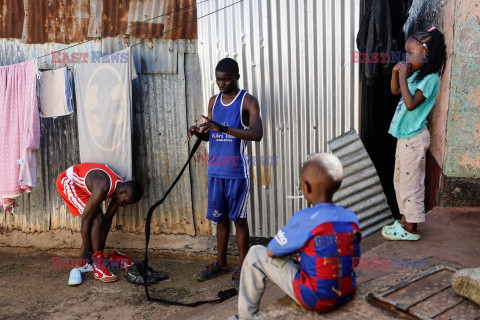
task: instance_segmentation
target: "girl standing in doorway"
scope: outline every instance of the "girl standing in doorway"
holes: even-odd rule
[[[445,66],[446,60],[446,48],[444,36],[440,31],[433,27],[427,31],[416,33],[409,37],[405,45],[407,57],[406,62],[398,62],[392,71],[391,88],[392,93],[402,95],[390,127],[389,133],[398,139],[397,143],[395,159],[394,185],[398,204],[402,219],[382,228],[382,236],[389,240],[419,240],[420,236],[417,229],[417,224],[425,221],[425,180],[426,152],[430,145],[430,135],[426,125],[426,119],[435,104],[440,84],[440,75]]]

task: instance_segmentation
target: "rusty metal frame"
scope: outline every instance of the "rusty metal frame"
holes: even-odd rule
[[[367,301],[384,309],[390,310],[398,316],[400,316],[406,319],[410,319],[431,320],[452,309],[464,302],[464,298],[459,302],[447,307],[436,314],[432,318],[426,317],[416,312],[409,310],[412,307],[447,289],[451,287],[451,285],[445,286],[420,300],[406,306],[386,298],[386,296],[391,294],[415,282],[434,274],[445,270],[452,272],[458,271],[454,268],[447,266],[440,265],[428,271],[405,282],[403,282],[391,288],[377,294],[369,294],[367,297]],[[479,316],[472,320],[480,319],[480,316]]]

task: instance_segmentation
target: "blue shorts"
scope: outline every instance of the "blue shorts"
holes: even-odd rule
[[[235,221],[240,218],[247,218],[247,206],[249,195],[249,179],[228,179],[213,177],[208,177],[208,200],[207,219],[218,223],[228,217],[233,221]]]

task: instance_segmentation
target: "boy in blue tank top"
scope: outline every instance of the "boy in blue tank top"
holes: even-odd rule
[[[239,252],[239,265],[232,278],[236,286],[239,284],[242,264],[249,247],[249,232],[247,220],[247,206],[249,194],[250,165],[246,147],[248,141],[260,141],[263,136],[263,129],[259,104],[255,97],[238,88],[239,68],[236,61],[226,57],[218,63],[215,70],[216,80],[220,93],[210,98],[208,109],[208,117],[203,117],[208,121],[198,126],[192,126],[189,131],[189,136],[194,135],[209,142],[208,179],[208,200],[207,219],[217,223],[217,238],[218,250],[217,261],[209,265],[198,274],[198,281],[204,281],[225,273],[229,271],[226,258],[228,240],[230,232],[230,219],[235,223],[237,244]]]

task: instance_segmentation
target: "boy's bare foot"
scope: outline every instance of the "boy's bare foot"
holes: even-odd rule
[[[402,217],[400,221],[401,224],[404,225],[406,224],[405,216],[403,214]]]

